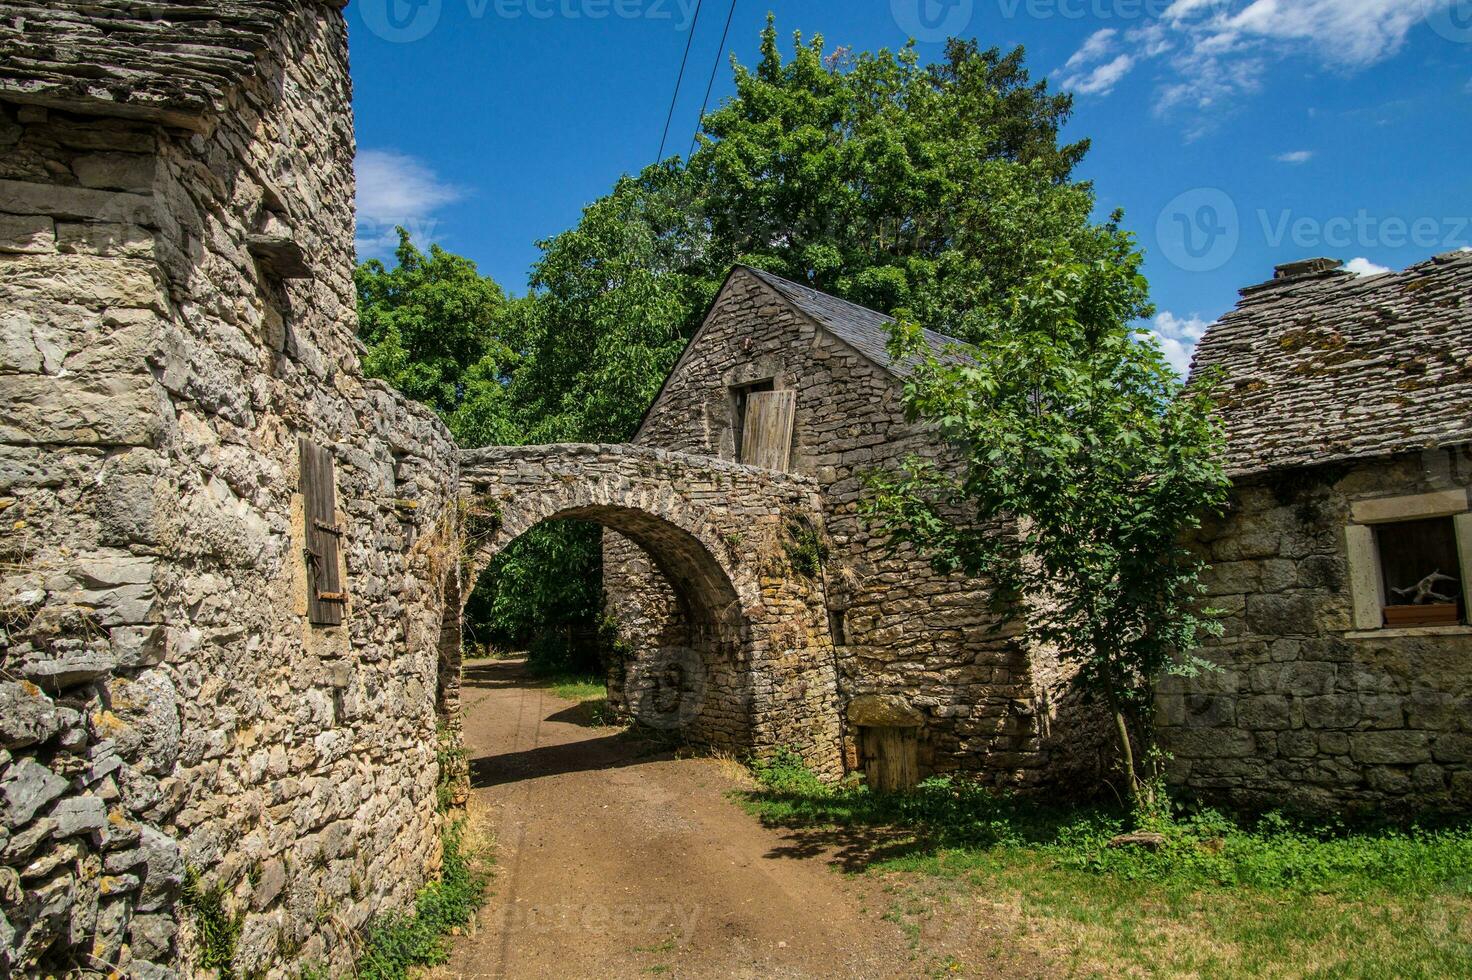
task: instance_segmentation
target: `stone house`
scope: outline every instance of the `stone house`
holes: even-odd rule
[[[694,338],[670,374],[632,441],[637,444],[787,470],[816,481],[822,504],[822,527],[793,528],[794,540],[829,552],[820,569],[839,689],[836,701],[845,770],[866,772],[872,780],[910,782],[927,774],[966,771],[999,786],[1028,789],[1092,785],[1104,751],[1099,727],[1070,693],[1067,672],[1053,656],[1028,644],[1018,623],[1000,622],[986,582],[939,574],[911,549],[888,555],[858,513],[863,474],[914,454],[943,461],[948,451],[926,427],[906,421],[900,399],[907,370],[887,354],[889,317],[759,270],[738,266],[730,273]],[[685,630],[679,597],[642,551],[614,532],[605,532],[606,608],[623,632],[626,661],[616,665],[611,698],[635,709],[656,681],[666,650],[681,648]],[[927,340],[942,352],[950,339],[932,332]],[[814,732],[831,732],[815,720]]]
[[[456,570],[455,446],[431,413],[361,375],[355,343],[353,135],[345,26],[338,1],[248,0],[226,4],[133,5],[0,1],[0,571],[0,975],[95,970],[140,979],[171,976],[201,950],[180,896],[188,865],[241,926],[232,967],[241,975],[280,974],[283,962],[346,970],[352,932],[378,911],[405,905],[438,861],[435,694],[442,597]]]
[[[1275,279],[1243,291],[1239,306],[1208,331],[1198,347],[1193,371],[1219,370],[1234,501],[1229,514],[1203,531],[1211,602],[1225,612],[1225,635],[1204,648],[1222,670],[1164,688],[1159,704],[1163,743],[1174,755],[1172,779],[1194,792],[1243,804],[1396,810],[1472,807],[1472,628],[1468,624],[1472,555],[1472,252],[1445,254],[1397,273],[1357,278],[1327,259],[1279,267]]]

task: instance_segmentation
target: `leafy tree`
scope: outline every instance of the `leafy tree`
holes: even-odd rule
[[[841,48],[826,56],[821,35],[806,43],[797,34],[793,60],[783,63],[771,18],[762,37],[762,60],[754,71],[735,64],[736,96],[706,118],[700,147],[689,166],[710,223],[711,265],[718,269],[740,260],[881,310],[915,317],[932,329],[971,339],[1046,252],[1065,244],[1074,253],[1107,254],[1111,243],[1089,222],[1094,200],[1089,185],[1073,182],[1072,173],[1089,143],[1059,144],[1059,131],[1072,112],[1071,97],[1030,81],[1020,48],[1008,53],[953,39],[941,64],[922,66],[914,47],[854,55]]]
[[[1192,674],[1210,665],[1190,654],[1201,638],[1221,629],[1201,607],[1200,562],[1185,540],[1205,514],[1224,506],[1229,485],[1221,463],[1222,438],[1212,412],[1210,383],[1184,390],[1154,341],[1137,335],[1129,323],[1149,311],[1138,256],[1123,238],[1109,259],[1058,254],[1033,270],[977,344],[940,356],[926,346],[914,324],[895,328],[893,353],[920,361],[903,394],[909,417],[931,423],[959,456],[954,469],[912,458],[897,472],[872,473],[866,512],[895,544],[912,543],[940,569],[989,576],[1015,612],[1026,616],[1032,635],[1078,665],[1080,682],[1106,702],[1113,716],[1124,774],[1137,805],[1150,805],[1154,789],[1142,777],[1134,742],[1146,728],[1155,680],[1164,673]]]
[[[414,246],[408,233],[400,227],[395,267],[389,271],[377,258],[360,264],[355,272],[359,311],[359,336],[367,348],[363,367],[370,376],[384,379],[410,397],[429,405],[444,416],[462,445],[470,447],[510,441],[503,393],[520,360],[517,338],[502,335],[506,299],[500,287],[490,278],[480,276],[473,261],[447,252],[434,244],[427,255]]]

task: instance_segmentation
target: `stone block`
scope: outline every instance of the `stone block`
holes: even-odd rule
[[[1351,756],[1357,762],[1371,764],[1413,764],[1430,761],[1431,757],[1429,738],[1425,733],[1398,731],[1379,731],[1375,732],[1356,732],[1351,735]]]
[[[12,215],[0,214],[0,253],[39,254],[55,252],[57,247],[55,227],[52,218],[44,215]]]
[[[0,824],[13,831],[29,823],[41,809],[48,806],[67,790],[70,781],[29,758],[23,758],[11,765],[0,780]]]
[[[71,168],[82,187],[123,191],[139,194],[150,194],[154,185],[156,166],[156,157],[147,154],[112,152],[98,152],[79,155],[72,160]]]
[[[156,226],[154,201],[150,196],[86,188],[12,180],[0,180],[0,212],[21,215],[46,215],[59,219],[67,218],[86,221],[107,221],[149,226]]]
[[[1459,734],[1440,734],[1435,737],[1432,747],[1432,758],[1439,763],[1465,763],[1472,762],[1472,734]]]
[[[1246,596],[1246,619],[1248,627],[1253,633],[1270,636],[1285,635],[1311,635],[1318,631],[1316,620],[1316,603],[1314,597],[1309,595],[1273,595],[1258,594]]]
[[[1237,723],[1240,727],[1252,731],[1266,731],[1287,729],[1295,727],[1295,714],[1292,699],[1277,695],[1263,695],[1265,696],[1244,697],[1239,701],[1236,713]]]
[[[27,682],[3,681],[0,685],[0,747],[11,749],[47,741],[60,729],[60,719],[55,705],[38,686]]]
[[[84,795],[63,799],[58,802],[49,815],[58,824],[53,835],[59,839],[85,834],[94,834],[100,832],[106,824],[107,812],[103,800],[95,796]]]
[[[146,375],[124,374],[83,375],[56,377],[37,375],[0,375],[0,402],[6,403],[6,411],[0,418],[0,440],[14,444],[69,445],[113,445],[152,446],[163,430],[163,406],[155,386]]]

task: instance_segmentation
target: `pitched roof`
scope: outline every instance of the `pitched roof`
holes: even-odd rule
[[[854,348],[871,361],[897,376],[906,376],[913,368],[913,362],[896,362],[888,353],[889,328],[895,321],[893,317],[830,295],[759,269],[741,266],[780,294],[807,316]],[[929,330],[922,330],[926,342],[937,355],[949,359],[954,357],[946,348],[962,343],[954,338]]]
[[[210,0],[197,3],[137,3],[132,0],[0,0],[0,97],[58,108],[158,121],[198,129],[207,115],[226,108],[226,94],[252,71],[274,32],[301,6],[320,2],[336,9],[343,0]]]
[[[1209,329],[1197,348],[1192,374],[1213,366],[1225,373],[1220,405],[1228,439],[1228,468],[1234,475],[1472,443],[1472,252],[1442,255],[1397,273],[1360,277],[1335,269],[1305,272],[1306,265],[1285,268],[1288,276],[1244,291],[1237,308]]]

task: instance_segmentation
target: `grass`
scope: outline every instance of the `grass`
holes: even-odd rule
[[[1472,822],[1362,827],[1295,819],[1278,814],[1236,819],[1210,809],[1182,809],[1147,826],[1166,838],[1160,851],[1109,847],[1110,838],[1132,826],[1127,814],[1104,807],[1059,808],[1007,797],[961,781],[931,779],[909,794],[876,795],[859,786],[826,787],[786,753],[752,766],[761,789],[741,795],[741,804],[769,825],[791,828],[814,844],[843,844],[851,866],[893,875],[908,898],[900,925],[914,941],[926,916],[970,914],[1032,948],[1055,972],[1087,975],[1150,974],[1210,977],[1472,977]]]
[[[371,923],[365,933],[363,947],[358,957],[357,976],[363,980],[406,980],[412,968],[443,963],[448,955],[448,938],[469,923],[484,899],[484,890],[488,879],[484,866],[489,859],[486,849],[467,847],[464,822],[449,825],[444,834],[442,871],[439,879],[428,884],[417,894],[413,912],[384,916]]]
[[[547,689],[554,697],[574,703],[577,707],[580,723],[596,727],[611,725],[616,723],[607,701],[607,690],[604,680],[600,677],[575,673],[554,673],[538,679],[537,686]]]

